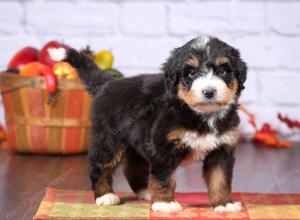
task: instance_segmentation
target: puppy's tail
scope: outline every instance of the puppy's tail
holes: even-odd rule
[[[94,61],[82,53],[79,52],[74,49],[54,48],[49,48],[48,51],[49,53],[51,58],[56,61],[65,61],[69,63],[76,69],[79,76],[82,81],[85,85],[87,90],[91,95],[95,95],[101,86],[106,82],[114,79],[113,77],[107,74],[102,70],[98,68],[98,67],[94,62]]]

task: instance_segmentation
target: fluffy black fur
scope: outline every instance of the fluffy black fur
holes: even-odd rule
[[[120,152],[125,152],[127,168],[136,169],[136,181],[134,171],[127,170],[130,184],[135,192],[147,187],[149,175],[157,180],[162,188],[169,186],[171,177],[178,166],[190,152],[189,147],[177,148],[175,143],[168,140],[167,136],[172,130],[180,128],[197,132],[202,135],[213,133],[221,134],[238,126],[239,122],[237,111],[237,102],[230,104],[222,117],[215,117],[213,129],[208,123],[208,119],[213,116],[218,116],[218,112],[208,113],[195,112],[188,104],[177,96],[179,82],[182,82],[186,89],[190,89],[192,79],[187,79],[185,68],[186,62],[193,53],[201,63],[213,66],[213,60],[220,56],[229,58],[231,77],[227,82],[228,86],[234,78],[238,81],[238,89],[236,95],[236,102],[240,95],[246,78],[246,65],[241,59],[238,51],[216,38],[212,38],[207,45],[214,51],[210,56],[192,47],[195,39],[174,50],[162,69],[163,73],[143,75],[127,78],[115,79],[105,74],[87,57],[74,50],[69,50],[66,60],[77,69],[80,77],[93,97],[93,105],[91,113],[92,128],[91,137],[91,145],[89,151],[90,175],[93,189],[96,197],[102,196],[103,192],[99,194],[99,189],[103,175],[110,176],[114,169],[119,163]],[[233,164],[233,149],[225,146],[220,146],[215,150],[209,152],[204,161],[204,173],[208,173],[213,167],[220,164],[225,174],[225,178],[231,183]],[[143,167],[144,175],[138,174],[139,166]],[[221,201],[212,205],[216,206],[229,201]]]
[[[92,95],[95,95],[101,86],[105,83],[109,81],[113,80],[113,77],[109,75],[105,74],[95,65],[94,61],[90,59],[82,53],[78,53],[75,49],[70,49],[67,56],[66,61],[70,63],[77,71],[81,79],[86,86],[87,91]],[[78,62],[78,61],[82,61],[83,62]]]

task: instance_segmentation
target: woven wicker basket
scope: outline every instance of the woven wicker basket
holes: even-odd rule
[[[43,77],[25,77],[10,73],[0,73],[0,82],[7,126],[10,149],[19,152],[53,154],[68,154],[86,152],[89,144],[89,131],[90,127],[89,114],[91,103],[91,97],[84,89],[83,85],[79,79],[65,80],[58,80],[58,92],[57,96],[53,98],[51,104],[48,103],[48,91],[47,93],[45,82]]]

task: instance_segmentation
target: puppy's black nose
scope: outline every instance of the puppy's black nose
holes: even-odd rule
[[[212,88],[206,88],[208,89],[204,89],[202,92],[205,97],[205,98],[210,99],[214,98],[214,97],[216,94],[216,89]]]

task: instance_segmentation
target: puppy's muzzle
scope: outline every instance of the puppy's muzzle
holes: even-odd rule
[[[216,89],[212,87],[207,87],[209,88],[206,88],[202,90],[202,95],[203,95],[205,99],[211,100],[215,98],[217,91]]]

